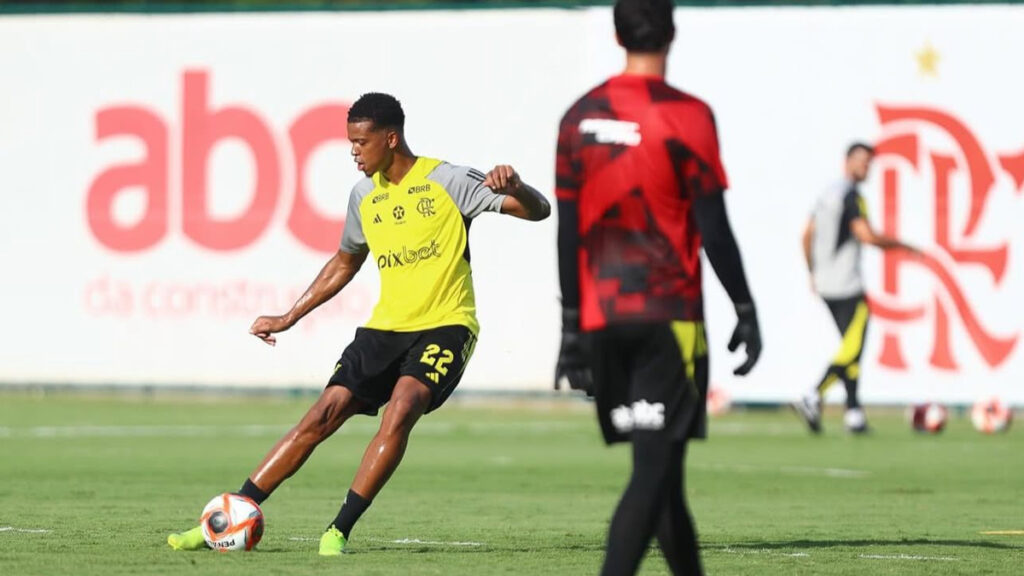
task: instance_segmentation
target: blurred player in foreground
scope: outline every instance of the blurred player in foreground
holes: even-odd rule
[[[700,251],[702,240],[708,258],[736,308],[738,323],[729,345],[731,351],[744,343],[748,359],[734,372],[744,376],[755,364],[762,348],[757,317],[723,199],[728,180],[721,163],[715,121],[707,103],[665,84],[666,59],[675,32],[672,0],[618,0],[613,11],[618,42],[626,51],[625,71],[591,90],[571,106],[561,121],[557,152],[556,182],[559,218],[558,246],[564,329],[555,378],[594,395],[605,442],[632,442],[633,474],[612,519],[602,575],[634,574],[654,534],[674,575],[702,573],[695,531],[685,500],[684,468],[687,440],[706,436],[706,395],[708,384],[708,352],[704,326]]]
[[[919,255],[917,250],[895,239],[876,233],[869,224],[864,201],[857,186],[867,178],[874,152],[871,146],[855,142],[848,147],[843,178],[827,188],[819,197],[804,231],[802,244],[814,291],[824,300],[842,337],[840,348],[818,384],[792,405],[813,433],[821,433],[821,404],[824,393],[835,382],[841,380],[846,388],[845,428],[853,434],[868,432],[867,420],[858,398],[860,363],[869,316],[860,267],[861,246],[866,243],[886,250],[899,248]]]
[[[274,334],[289,329],[304,316],[339,293],[351,281],[371,252],[381,278],[380,296],[372,316],[343,353],[323,393],[297,425],[276,443],[238,492],[261,504],[280,484],[298,470],[316,447],[355,414],[376,415],[381,406],[387,405],[379,430],[368,446],[339,513],[322,536],[318,553],[328,556],[341,554],[352,528],[399,465],[411,431],[421,416],[440,407],[457,386],[474,348],[478,331],[467,234],[471,219],[490,210],[529,220],[542,220],[550,214],[550,204],[534,189],[524,183],[512,167],[500,164],[487,174],[434,159],[414,156],[404,138],[404,113],[398,101],[388,94],[370,93],[359,98],[349,110],[347,126],[353,160],[366,177],[353,186],[340,247],[288,313],[280,316],[260,316],[249,331],[272,346],[276,341]],[[199,549],[205,544],[199,527],[167,537],[173,549]]]

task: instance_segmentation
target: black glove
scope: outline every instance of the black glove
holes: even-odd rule
[[[584,391],[589,396],[593,396],[593,379],[589,361],[585,335],[581,333],[579,326],[579,312],[577,308],[563,309],[562,317],[563,321],[561,344],[557,362],[554,386],[556,390],[560,389],[562,379],[567,378],[571,389]]]
[[[761,337],[754,303],[736,304],[737,324],[727,348],[731,352],[735,352],[741,343],[745,345],[747,357],[746,361],[734,370],[734,374],[742,376],[748,374],[758,360],[762,349]]]

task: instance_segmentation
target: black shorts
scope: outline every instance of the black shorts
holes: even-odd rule
[[[599,421],[606,443],[629,441],[633,432],[651,432],[667,434],[674,440],[706,437],[706,401],[708,382],[708,362],[706,337],[702,321],[614,325],[590,334],[595,395]]]
[[[397,332],[358,327],[354,339],[344,351],[327,386],[339,385],[349,389],[356,398],[367,404],[364,414],[376,415],[381,407],[389,401],[398,379],[402,376],[411,376],[429,387],[432,399],[427,412],[433,411],[444,403],[458,384],[474,349],[477,337],[467,327],[455,325],[414,332]]]
[[[829,370],[848,382],[853,382],[858,379],[860,371],[860,361],[864,348],[866,332],[869,323],[870,313],[865,296],[861,294],[852,297],[840,299],[824,299],[827,306],[841,335],[842,339],[839,351],[833,359]],[[841,368],[839,372],[834,371]]]

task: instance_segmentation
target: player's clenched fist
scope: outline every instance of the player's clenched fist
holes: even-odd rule
[[[268,344],[272,346],[276,345],[276,339],[272,334],[287,330],[291,325],[284,316],[261,316],[255,320],[250,328],[250,333],[258,337]]]
[[[497,165],[487,174],[483,183],[487,187],[496,193],[503,194],[509,194],[519,188],[521,184],[520,177],[513,167],[509,165]]]

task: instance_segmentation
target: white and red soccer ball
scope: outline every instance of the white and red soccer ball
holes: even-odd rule
[[[723,415],[729,412],[731,408],[731,397],[728,392],[718,387],[710,387],[707,393],[706,404],[708,413],[713,416]]]
[[[261,539],[264,527],[264,518],[260,507],[248,497],[231,493],[224,493],[212,499],[203,510],[200,520],[200,524],[205,541],[210,548],[220,551],[251,551]]]
[[[948,412],[946,408],[940,404],[930,402],[913,406],[909,416],[914,430],[925,433],[936,434],[943,430],[948,420]]]
[[[971,420],[974,427],[979,431],[988,434],[999,433],[1007,430],[1012,422],[1012,411],[996,397],[982,399],[974,404],[971,411]]]

